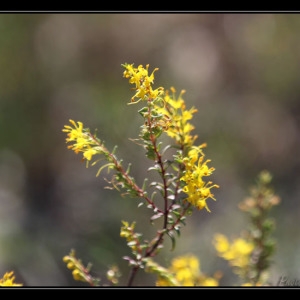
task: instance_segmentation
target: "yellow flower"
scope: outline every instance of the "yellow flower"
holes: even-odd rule
[[[219,256],[223,258],[228,261],[230,265],[236,267],[240,269],[246,268],[250,263],[250,259],[252,252],[254,249],[254,244],[245,240],[241,238],[236,238],[231,244],[228,240],[224,235],[220,234],[216,234],[215,237],[214,244]]]
[[[163,94],[163,89],[164,88],[160,87],[159,88],[154,90],[152,89],[152,85],[154,81],[154,72],[158,70],[158,68],[154,69],[150,76],[148,74],[149,63],[145,68],[141,65],[140,65],[136,68],[131,64],[124,64],[125,70],[122,77],[129,78],[129,83],[134,84],[135,84],[135,86],[136,94],[132,97],[131,102],[135,103],[140,101],[141,100],[151,100],[155,99],[161,95]],[[135,101],[135,98],[139,98],[139,100]]]
[[[194,113],[197,112],[197,109],[193,108],[186,110],[186,106],[182,96],[186,91],[182,90],[177,99],[175,95],[176,91],[174,87],[171,87],[172,97],[167,89],[164,98],[164,103],[163,108],[157,104],[156,111],[160,113],[166,117],[170,122],[169,126],[166,128],[166,132],[171,138],[175,139],[177,144],[188,147],[192,146],[197,136],[193,136],[189,133],[194,129],[194,126],[188,122],[192,118]]]
[[[90,148],[88,149],[84,152],[83,157],[87,159],[89,161],[91,160],[93,155],[97,154],[97,152],[94,148]]]
[[[228,250],[230,246],[229,242],[227,238],[227,237],[221,234],[216,234],[215,237],[215,246],[216,250],[220,253],[224,253],[224,252],[228,251]]]
[[[65,125],[63,130],[64,132],[68,132],[68,138],[66,138],[66,142],[75,141],[83,135],[82,131],[83,129],[83,123],[81,122],[77,122],[77,125],[74,120],[69,120],[70,122],[74,127],[73,129],[70,125]]]
[[[92,160],[93,155],[100,153],[99,144],[93,139],[91,137],[88,133],[86,129],[83,128],[83,123],[78,121],[77,123],[73,120],[69,120],[69,122],[74,126],[65,125],[62,131],[67,133],[66,143],[67,142],[73,142],[73,144],[68,146],[69,149],[73,150],[76,154],[80,152],[83,152],[83,158],[87,160],[88,161]]]
[[[171,283],[167,276],[160,276],[156,282],[156,286],[169,286],[175,284],[181,286],[218,286],[218,275],[216,278],[208,277],[200,271],[200,262],[197,257],[193,255],[188,254],[186,255],[177,257],[172,260],[171,265],[168,270],[174,276],[175,280]]]
[[[215,278],[207,277],[208,278],[204,278],[202,282],[201,286],[218,286],[219,284],[217,280]]]
[[[215,200],[214,196],[211,192],[212,187],[218,188],[218,185],[214,184],[213,185],[211,181],[205,182],[202,177],[211,175],[215,168],[210,168],[206,165],[211,161],[207,160],[203,162],[204,156],[201,149],[205,145],[201,145],[198,147],[194,147],[189,151],[188,156],[183,159],[185,166],[185,170],[180,180],[185,182],[185,186],[181,190],[189,196],[185,199],[200,210],[204,208],[209,212],[210,212],[206,202],[208,198]],[[199,153],[201,155],[199,159],[198,157]],[[198,164],[194,163],[198,160]]]
[[[4,278],[0,279],[0,286],[23,286],[23,284],[14,283],[15,278],[14,273],[13,271],[9,272],[6,272],[3,277]]]

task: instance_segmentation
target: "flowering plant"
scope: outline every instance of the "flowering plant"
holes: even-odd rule
[[[130,163],[125,167],[122,160],[116,156],[116,146],[111,152],[105,145],[103,141],[80,121],[69,120],[70,124],[64,126],[63,131],[67,136],[68,148],[81,155],[87,166],[98,166],[97,177],[106,169],[112,175],[108,183],[110,187],[120,192],[122,196],[129,196],[138,200],[137,206],[145,205],[151,212],[149,223],[158,227],[151,239],[144,239],[142,233],[136,231],[136,222],[121,221],[120,236],[125,239],[132,255],[123,257],[128,262],[129,270],[127,285],[132,287],[140,270],[157,275],[156,286],[217,286],[223,274],[219,270],[211,277],[201,271],[199,258],[191,253],[173,259],[170,267],[163,267],[155,261],[168,237],[171,241],[173,250],[180,235],[182,226],[186,224],[187,217],[195,211],[203,210],[210,213],[209,200],[216,200],[212,191],[220,187],[210,179],[216,168],[210,166],[211,160],[205,158],[205,143],[196,144],[198,136],[193,134],[194,126],[191,121],[197,109],[193,107],[188,109],[183,98],[184,90],[177,94],[174,86],[167,90],[162,87],[154,88],[154,75],[158,68],[149,73],[149,65],[136,67],[127,63],[121,66],[125,69],[123,75],[133,86],[135,93],[128,104],[143,106],[137,110],[142,119],[138,139],[132,140],[144,149],[146,158],[152,162],[147,171],[157,173],[159,180],[150,182],[145,178],[141,187],[130,173]],[[252,193],[252,198],[244,201],[240,208],[251,215],[251,227],[246,234],[230,243],[224,235],[216,234],[214,244],[218,255],[228,261],[233,270],[240,276],[242,285],[262,285],[266,283],[266,272],[270,264],[269,259],[275,248],[275,244],[269,237],[274,225],[266,215],[271,207],[279,202],[268,185],[272,176],[266,171],[260,175],[258,186]],[[75,249],[62,258],[72,273],[74,279],[85,282],[91,286],[100,286],[101,279],[93,277],[90,272],[91,264],[85,266],[76,256]],[[107,278],[112,285],[118,285],[121,274],[117,266],[113,266],[107,272]],[[5,274],[2,282],[13,283]]]

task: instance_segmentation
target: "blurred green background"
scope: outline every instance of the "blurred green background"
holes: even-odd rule
[[[138,200],[129,198],[122,198],[117,191],[105,189],[106,183],[102,176],[96,177],[97,168],[86,168],[80,156],[67,149],[62,128],[71,119],[83,122],[86,127],[98,130],[98,135],[110,150],[118,144],[117,156],[126,164],[133,161],[132,173],[140,183],[147,175],[145,157],[142,149],[128,139],[137,137],[142,119],[138,113],[139,105],[126,106],[133,94],[127,79],[123,78],[122,63],[150,64],[150,71],[157,67],[154,87],[163,86],[187,90],[184,98],[188,107],[195,106],[198,110],[192,121],[196,128],[194,133],[198,135],[197,143],[207,142],[206,155],[216,169],[212,180],[221,187],[215,191],[216,202],[207,201],[212,212],[195,211],[183,229],[174,252],[169,252],[171,245],[168,240],[159,260],[165,267],[177,255],[191,253],[199,257],[202,271],[209,275],[220,269],[224,274],[220,285],[235,285],[238,279],[224,261],[217,257],[212,242],[214,233],[218,232],[234,238],[247,226],[247,216],[238,210],[238,203],[248,196],[250,187],[261,170],[267,169],[274,175],[273,187],[283,202],[271,212],[277,226],[273,236],[279,241],[271,271],[270,283],[276,284],[280,276],[287,276],[291,279],[300,279],[299,228],[300,165],[299,150],[300,134],[300,14],[117,14],[63,14],[0,14],[0,147],[0,275],[11,270],[15,271],[16,281],[28,286],[86,286],[73,280],[61,258],[73,248],[84,263],[93,262],[93,275],[100,277],[106,283],[105,274],[110,265],[117,263],[123,274],[119,285],[126,285],[129,269],[122,257],[131,253],[125,242],[119,235],[122,220],[137,221],[137,230],[149,235],[152,231],[148,221],[149,212],[137,207]],[[141,272],[135,284],[141,286],[153,286],[155,277]]]

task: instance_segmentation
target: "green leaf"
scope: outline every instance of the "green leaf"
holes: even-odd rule
[[[176,232],[179,238],[180,236],[180,226],[178,225],[174,227],[174,229]]]
[[[147,107],[144,107],[138,111],[141,115],[143,118],[147,118],[148,114],[149,114],[148,109]]]
[[[153,148],[151,147],[152,148],[147,147],[147,151],[146,154],[147,158],[152,159],[150,160],[155,160],[156,158],[156,154]]]
[[[134,240],[127,243],[127,244],[129,247],[132,246],[136,245],[138,243]]]
[[[150,220],[153,221],[163,216],[163,213],[160,212],[152,216]]]
[[[162,151],[162,155],[164,155],[166,151],[172,147],[172,145],[167,145]]]
[[[173,231],[169,231],[167,234],[171,239],[172,244],[171,251],[173,251],[175,249],[176,245],[176,240],[174,236]]]

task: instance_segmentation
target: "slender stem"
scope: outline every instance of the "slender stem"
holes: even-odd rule
[[[148,114],[147,123],[150,134],[150,138],[156,157],[156,162],[160,167],[160,172],[163,183],[164,190],[163,192],[164,208],[163,213],[164,215],[163,230],[159,231],[157,236],[153,240],[154,244],[147,248],[143,258],[152,257],[159,246],[159,245],[163,243],[163,238],[166,233],[168,223],[168,216],[173,204],[175,204],[175,199],[173,200],[171,205],[169,207],[168,198],[168,183],[166,177],[166,170],[162,158],[162,156],[158,150],[157,145],[157,141],[156,137],[152,132],[151,108],[149,105],[148,110]],[[132,285],[135,277],[139,269],[139,266],[134,266],[131,270],[128,282],[128,286]],[[190,205],[183,209],[182,213],[177,219],[174,223],[167,231],[168,232],[174,230],[175,226],[179,223],[181,219]],[[175,198],[177,195],[180,183],[178,181],[175,188],[174,194]],[[181,168],[178,172],[180,173]]]
[[[148,204],[152,206],[153,210],[154,208],[158,209],[157,208],[153,202],[146,194],[132,179],[127,173],[124,169],[121,164],[112,153],[110,153],[106,147],[97,140],[95,136],[90,133],[89,132],[90,137],[99,145],[108,156],[110,160],[114,165],[115,170],[121,174],[122,174],[122,178],[126,181],[128,185],[132,187],[132,190],[136,191],[139,197],[144,198]],[[161,213],[163,211],[157,210]]]
[[[130,274],[129,279],[127,285],[128,286],[132,286],[133,282],[134,279],[139,269],[139,268],[140,267],[136,266],[132,268]]]

